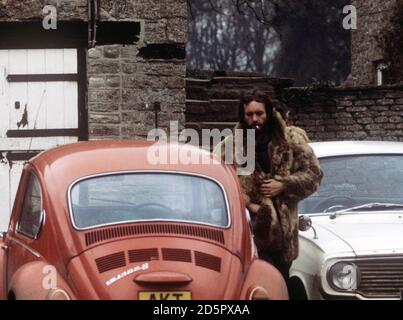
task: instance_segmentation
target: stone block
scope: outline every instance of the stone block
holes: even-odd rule
[[[365,118],[360,118],[356,120],[358,124],[369,124],[373,123],[373,119],[368,117],[363,117]]]
[[[320,140],[327,140],[332,138],[336,138],[336,132],[319,132],[314,135],[315,139]]]
[[[389,118],[389,122],[392,123],[402,123],[402,117],[400,116],[393,116]]]
[[[121,79],[120,76],[106,76],[106,85],[109,87],[120,87],[121,83]]]
[[[338,118],[340,119],[336,119],[336,124],[349,125],[357,123],[352,119],[346,118]]]
[[[378,99],[380,100],[376,100],[376,104],[384,106],[386,105],[390,105],[394,104],[394,100],[392,99]]]
[[[90,60],[89,63],[88,68],[88,72],[90,75],[109,74],[118,74],[120,71],[120,62],[115,60],[95,59],[97,60]]]
[[[382,130],[383,128],[383,124],[367,124],[369,125],[365,125],[365,130],[369,130],[371,131],[378,130]]]
[[[367,138],[368,136],[368,134],[364,131],[361,131],[357,132],[353,132],[353,139],[361,140]]]
[[[127,59],[134,60],[138,59],[137,55],[138,55],[139,50],[137,46],[133,45],[125,45],[121,47],[121,58],[124,59],[129,60]]]
[[[340,131],[336,132],[336,137],[342,139],[352,139],[353,137],[353,132],[347,131]]]
[[[346,101],[339,101],[337,105],[340,106],[344,106],[342,107],[348,106],[352,106],[353,104],[353,102],[348,100],[344,100]]]
[[[101,47],[98,47],[94,48],[90,48],[88,51],[88,58],[91,59],[97,59],[102,57],[103,55],[103,48]]]
[[[359,124],[356,124],[352,125],[346,126],[346,129],[350,131],[361,131],[363,130],[363,126]]]
[[[374,119],[374,122],[377,123],[385,123],[389,122],[388,118],[386,117],[378,117]]]
[[[88,110],[89,114],[91,114],[93,112],[114,112],[119,110],[119,106],[118,102],[112,103],[105,103],[101,101],[99,102],[95,102],[89,103]]]
[[[117,45],[113,45],[109,46],[104,46],[104,57],[107,58],[111,58],[115,59],[120,57],[120,50],[121,46]]]
[[[93,112],[89,113],[89,123],[98,124],[96,125],[103,124],[119,124],[121,120],[120,119],[120,114],[118,113],[98,113]]]
[[[395,106],[391,106],[391,110],[396,111],[403,111],[403,105],[393,105]]]
[[[345,112],[337,112],[339,113],[335,113],[334,116],[334,117],[339,119],[342,118],[352,118],[352,117],[351,113]]]
[[[403,91],[397,91],[395,92],[389,92],[384,96],[387,98],[393,98],[395,99],[400,98],[403,102]]]
[[[90,140],[92,137],[99,136],[107,137],[116,136],[120,136],[120,126],[118,125],[111,125],[109,124],[101,125],[89,123],[89,132]]]
[[[105,87],[105,79],[102,77],[90,77],[89,80],[89,87],[92,88],[100,88]]]
[[[370,109],[368,110],[375,111],[385,111],[389,110],[389,107],[387,106],[383,106],[375,105],[377,106],[373,106],[367,107]]]
[[[354,100],[354,105],[357,106],[365,106],[374,105],[375,103],[375,101],[373,100],[356,100],[355,102]]]
[[[335,132],[342,131],[346,130],[347,127],[342,125],[329,125],[327,126],[326,127],[326,131],[330,131],[329,132],[333,131]]]
[[[356,106],[352,107],[347,107],[346,110],[348,112],[362,112],[367,111],[367,107],[365,106]]]
[[[119,101],[120,101],[120,89],[99,89],[95,90],[89,90],[88,99],[90,103],[104,102],[110,102],[115,103]]]

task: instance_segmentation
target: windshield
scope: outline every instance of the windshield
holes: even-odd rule
[[[211,180],[195,176],[169,173],[126,173],[94,177],[80,181],[73,186],[70,193],[71,215],[76,228],[83,229],[103,225],[135,221],[163,220],[182,221],[206,224],[225,228],[229,223],[226,201],[223,191],[219,185]]]
[[[313,213],[332,212],[363,206],[352,211],[361,212],[359,211],[396,210],[403,210],[399,205],[403,205],[403,155],[357,155],[355,156],[345,156],[320,159],[321,166],[324,172],[324,178],[318,191],[308,198],[300,202],[299,207],[299,214]]]

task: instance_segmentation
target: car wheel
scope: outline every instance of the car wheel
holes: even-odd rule
[[[293,277],[289,279],[288,283],[289,299],[292,300],[308,300],[307,294],[304,286],[302,282],[299,278],[295,277]]]
[[[7,300],[16,300],[16,297],[13,291],[10,291],[7,296]]]

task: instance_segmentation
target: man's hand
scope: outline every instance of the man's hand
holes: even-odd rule
[[[268,179],[270,180],[264,180],[260,188],[260,192],[262,196],[274,197],[282,193],[285,189],[285,188],[283,183],[273,179]]]

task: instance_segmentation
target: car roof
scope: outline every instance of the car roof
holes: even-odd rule
[[[43,152],[29,161],[39,170],[51,172],[54,179],[61,179],[69,183],[83,177],[88,176],[105,173],[128,171],[168,171],[192,173],[202,175],[213,178],[220,181],[229,175],[230,167],[221,165],[218,161],[212,162],[213,157],[211,153],[202,149],[193,146],[181,144],[167,144],[150,141],[112,140],[106,140],[102,141],[89,141],[69,144],[53,148]],[[148,152],[152,146],[159,147],[159,151],[162,153],[166,151],[169,159],[170,152],[176,151],[179,153],[191,152],[200,159],[207,157],[211,161],[206,164],[184,164],[179,161],[174,163],[162,164],[150,164]]]
[[[348,155],[380,154],[403,154],[403,142],[381,141],[330,141],[328,142],[314,142],[310,143],[310,144],[318,158],[337,156]]]

